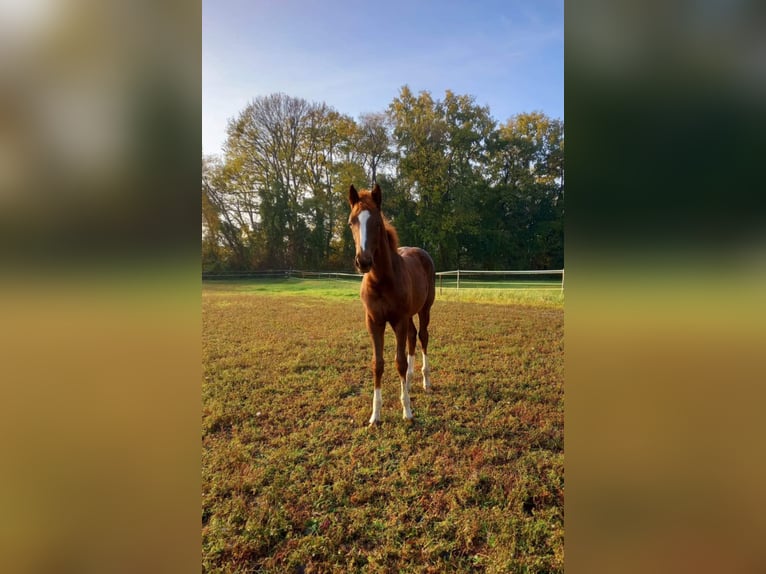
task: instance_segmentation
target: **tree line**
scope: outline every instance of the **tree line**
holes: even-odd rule
[[[355,244],[347,225],[348,206],[346,200],[349,184],[365,188],[377,180],[383,191],[383,211],[396,227],[403,245],[419,246],[430,252],[438,269],[550,269],[563,267],[564,163],[564,123],[538,112],[521,113],[500,124],[491,117],[489,107],[477,105],[474,97],[446,91],[443,99],[434,99],[427,90],[415,94],[405,85],[384,112],[360,115],[356,120],[323,103],[311,102],[280,93],[256,97],[227,125],[227,138],[222,156],[202,156],[202,271],[213,272],[285,268],[319,270],[352,270]]]

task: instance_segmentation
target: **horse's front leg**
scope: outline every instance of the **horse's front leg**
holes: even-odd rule
[[[403,410],[403,418],[406,420],[412,420],[413,416],[411,409],[409,393],[412,376],[412,361],[408,361],[405,351],[405,346],[408,340],[408,336],[410,324],[410,318],[405,318],[395,325],[396,343],[396,364],[401,383],[401,391],[400,398]]]
[[[372,413],[369,423],[372,425],[380,424],[380,415],[382,403],[382,398],[381,381],[384,368],[383,349],[385,326],[385,322],[379,323],[367,314],[366,321],[367,328],[372,340],[373,346],[373,352],[372,367],[374,383],[374,387]]]

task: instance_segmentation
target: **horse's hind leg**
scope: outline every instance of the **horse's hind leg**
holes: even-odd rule
[[[423,388],[428,391],[431,388],[430,375],[430,369],[427,356],[428,343],[429,339],[428,327],[430,320],[430,305],[422,309],[419,313],[419,329],[418,334],[421,345],[423,362],[421,371],[423,376]]]
[[[407,370],[406,381],[407,391],[409,392],[411,388],[411,382],[414,375],[414,368],[417,337],[417,331],[412,316],[409,321],[407,336]]]
[[[413,418],[410,401],[409,390],[412,374],[414,356],[410,357],[409,359],[405,357],[405,347],[411,339],[412,343],[411,346],[414,347],[414,334],[411,330],[415,328],[411,318],[404,318],[397,323],[394,327],[396,336],[396,364],[401,383],[401,391],[400,398],[403,410],[403,419],[410,420]]]

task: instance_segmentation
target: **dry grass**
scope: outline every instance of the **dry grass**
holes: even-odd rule
[[[411,394],[415,423],[402,422],[392,331],[387,330],[383,390],[382,427],[370,430],[365,426],[371,410],[371,349],[360,301],[227,291],[203,288],[203,503],[202,507],[203,567],[204,572],[563,572],[563,311],[553,308],[437,301],[432,312],[430,359],[434,389],[426,395],[417,378]]]

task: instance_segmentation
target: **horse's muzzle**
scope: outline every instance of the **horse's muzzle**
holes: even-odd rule
[[[354,260],[355,265],[358,270],[362,273],[366,273],[370,271],[373,262],[371,257],[363,254],[356,256]]]

